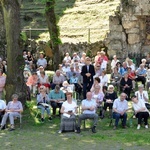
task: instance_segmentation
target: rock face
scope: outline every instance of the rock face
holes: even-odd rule
[[[3,14],[1,4],[0,5],[0,56],[1,58],[5,58],[6,54],[5,56],[5,47],[6,43],[5,36],[5,30],[4,25]]]
[[[133,58],[143,57],[148,53],[150,52],[150,0],[121,0],[121,3],[119,8],[117,12],[115,12],[115,16],[110,16],[109,19],[109,25],[110,31],[107,36],[106,41],[105,43],[108,48],[108,52],[109,56],[114,56],[112,55],[117,54],[119,58],[124,58],[128,57]]]

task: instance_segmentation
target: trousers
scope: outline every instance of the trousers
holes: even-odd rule
[[[1,126],[4,126],[5,125],[8,118],[9,117],[10,124],[13,125],[14,125],[14,118],[16,117],[20,117],[20,113],[16,112],[9,112],[5,113],[2,119]]]

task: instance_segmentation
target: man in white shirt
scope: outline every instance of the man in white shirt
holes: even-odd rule
[[[124,119],[122,120],[122,124],[123,128],[127,128],[126,127],[127,113],[126,112],[128,108],[128,103],[126,99],[126,95],[125,93],[121,93],[120,98],[116,99],[113,104],[113,117],[115,120],[115,125],[113,129],[115,130],[117,128],[119,121],[120,118]]]
[[[87,92],[86,97],[87,97],[86,99],[82,101],[82,105],[81,105],[83,112],[80,116],[79,114],[78,123],[77,133],[80,133],[81,132],[80,128],[81,124],[81,121],[87,119],[93,119],[93,123],[92,132],[95,133],[96,133],[96,129],[95,131],[97,125],[98,119],[98,115],[96,113],[96,103],[93,99],[92,101],[92,94],[91,92]]]

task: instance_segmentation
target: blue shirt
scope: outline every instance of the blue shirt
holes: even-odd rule
[[[147,71],[148,70],[144,69],[138,68],[137,71],[137,75],[145,75]]]
[[[123,77],[126,72],[127,74],[127,68],[121,67],[119,71],[119,72]]]
[[[96,112],[96,102],[93,100],[88,100],[86,99],[82,101],[82,106],[89,107],[95,107],[95,109],[93,111],[89,110],[85,110],[84,109],[83,114],[95,114]]]
[[[56,94],[55,90],[51,90],[53,91],[49,91],[51,92],[48,94],[50,101],[53,100],[64,99],[65,101],[65,96],[63,91],[61,90],[57,93]]]

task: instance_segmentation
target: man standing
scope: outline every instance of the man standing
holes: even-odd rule
[[[86,96],[88,97],[86,99],[82,101],[82,105],[81,105],[83,112],[83,114],[79,115],[78,122],[77,133],[80,133],[81,132],[80,128],[81,124],[81,121],[87,119],[93,119],[93,123],[92,132],[95,133],[96,133],[96,128],[98,120],[98,115],[96,113],[96,103],[93,99],[92,101],[92,94],[91,92],[87,92]]]
[[[120,117],[122,120],[123,118],[122,123],[123,128],[127,128],[126,127],[127,113],[126,112],[128,108],[128,103],[126,99],[126,95],[125,93],[121,93],[120,98],[116,99],[113,104],[113,117],[115,120],[115,125],[113,129],[115,130],[117,128]]]
[[[91,59],[88,57],[86,57],[85,62],[86,63],[82,68],[81,74],[83,77],[83,96],[85,100],[86,98],[86,93],[88,90],[89,92],[91,88],[93,83],[93,77],[95,74],[95,70],[93,65],[91,64],[89,63],[91,63]]]

